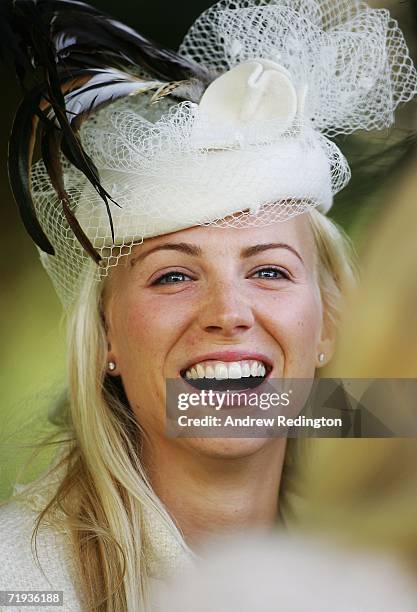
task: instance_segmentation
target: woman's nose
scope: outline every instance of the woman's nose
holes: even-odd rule
[[[206,298],[199,312],[199,324],[204,331],[211,333],[218,333],[229,336],[233,336],[251,328],[254,323],[254,316],[251,304],[244,298],[239,290],[234,284],[221,283],[210,288]]]

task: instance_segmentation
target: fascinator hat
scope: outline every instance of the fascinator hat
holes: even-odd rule
[[[94,262],[96,278],[100,279],[142,240],[198,225],[260,226],[287,219],[315,208],[325,213],[332,207],[333,196],[347,184],[351,175],[346,159],[331,138],[358,130],[381,129],[392,125],[394,109],[417,94],[417,75],[400,28],[385,9],[372,9],[366,3],[352,0],[221,0],[202,14],[191,27],[177,53],[160,48],[130,28],[83,3],[69,0],[1,0],[1,26],[4,49],[12,50],[18,76],[23,83],[31,71],[41,72],[41,83],[27,92],[17,112],[10,140],[9,157],[9,179],[26,228],[39,248],[41,259],[64,305],[69,307],[77,295],[86,269]],[[40,140],[41,159],[33,164],[36,137]]]

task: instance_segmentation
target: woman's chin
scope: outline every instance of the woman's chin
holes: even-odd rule
[[[238,459],[248,457],[255,454],[275,441],[276,443],[278,438],[262,438],[258,437],[248,438],[216,438],[212,437],[198,438],[190,438],[182,438],[182,445],[188,447],[190,451],[209,458],[218,459]]]

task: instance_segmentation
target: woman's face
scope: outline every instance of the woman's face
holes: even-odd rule
[[[317,257],[315,244],[307,215],[300,215],[290,220],[258,228],[196,227],[147,240],[134,248],[131,254],[113,270],[105,291],[104,307],[109,345],[108,359],[116,363],[115,375],[120,375],[130,404],[140,424],[151,439],[165,437],[165,393],[166,379],[178,379],[199,362],[205,369],[212,364],[258,360],[263,361],[271,378],[312,378],[319,364],[318,355],[323,351],[329,359],[330,341],[324,331],[322,306],[316,271]],[[182,439],[177,443],[193,445],[206,453],[250,453],[266,441],[235,439],[231,445],[217,439]]]

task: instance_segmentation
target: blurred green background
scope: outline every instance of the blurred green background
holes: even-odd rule
[[[61,306],[40,263],[37,251],[23,229],[8,186],[6,159],[8,134],[20,95],[12,70],[1,67],[0,74],[2,84],[0,136],[0,195],[2,203],[0,278],[0,336],[2,343],[0,356],[0,499],[8,495],[19,470],[30,457],[30,450],[22,445],[34,442],[49,430],[47,416],[58,400],[65,387],[65,328],[63,324]],[[333,215],[349,232],[360,250],[366,244],[370,220],[388,204],[384,199],[386,188],[393,184],[407,163],[413,145],[402,140],[417,124],[416,103],[411,103],[399,113],[395,130],[385,131],[377,135],[365,134],[341,138],[338,143],[351,162],[354,178],[350,186],[336,199]],[[177,48],[183,36],[196,17],[213,2],[200,0],[178,3],[171,0],[133,1],[96,0],[90,3],[127,23],[165,46]],[[372,6],[390,8],[392,15],[400,22],[415,60],[417,46],[416,7],[414,2],[387,1],[369,1]],[[35,461],[31,461],[22,480],[30,480],[50,459],[50,450]]]

